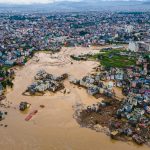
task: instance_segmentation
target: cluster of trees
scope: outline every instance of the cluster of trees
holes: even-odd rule
[[[0,75],[1,81],[0,82],[2,85],[4,89],[8,86],[12,88],[13,88],[13,84],[12,79],[13,81],[13,76],[11,76],[10,72],[6,69],[0,68]]]

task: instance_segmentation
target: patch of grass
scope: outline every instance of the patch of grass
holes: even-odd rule
[[[135,65],[135,58],[127,56],[124,56],[120,55],[120,52],[124,52],[120,50],[112,50],[102,53],[97,54],[91,57],[94,59],[98,59],[100,61],[101,65],[105,66],[106,67],[115,67],[122,68],[130,66]]]

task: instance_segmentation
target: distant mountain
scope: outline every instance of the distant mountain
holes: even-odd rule
[[[145,5],[148,5],[146,4],[150,5],[150,1],[148,1],[146,2],[142,3]]]
[[[68,1],[64,1],[47,4],[40,4],[22,5],[10,5],[2,4],[0,6],[0,10],[7,11],[28,11],[26,12],[33,11],[51,12],[55,11],[59,12],[60,11],[150,11],[150,7],[146,4],[150,4],[150,1],[145,1],[143,4],[143,1],[110,1],[104,0],[106,1],[96,0],[83,0],[79,2]]]

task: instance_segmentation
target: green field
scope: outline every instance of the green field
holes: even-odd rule
[[[91,56],[95,59],[99,60],[101,64],[102,65],[106,67],[115,67],[122,68],[130,66],[135,65],[135,59],[134,57],[124,56],[120,55],[120,52],[122,51],[118,50],[111,50],[109,51],[97,54],[93,56]]]

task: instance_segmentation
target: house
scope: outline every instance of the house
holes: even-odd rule
[[[97,86],[90,86],[90,88],[89,86],[87,90],[88,94],[93,95],[95,95],[99,93],[99,90]]]

